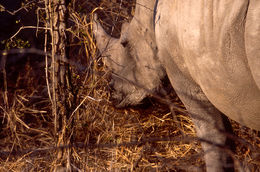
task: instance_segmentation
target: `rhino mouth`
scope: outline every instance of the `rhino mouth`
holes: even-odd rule
[[[143,99],[147,96],[147,92],[143,89],[139,88],[133,84],[126,81],[118,80],[111,79],[109,85],[109,90],[111,94],[110,99],[110,100],[117,108],[121,108],[131,106],[139,105],[141,104]]]
[[[110,88],[110,92],[111,94],[109,98],[109,101],[112,102],[113,105],[115,105],[115,107],[119,108],[123,108],[124,106],[124,99],[125,95],[121,92],[117,91],[113,88]]]
[[[117,108],[122,108],[132,106],[136,106],[142,104],[142,100],[146,97],[145,95],[141,96],[137,95],[139,96],[135,95],[133,97],[133,94],[129,95],[119,94],[117,92],[117,95],[112,97],[112,99],[117,100],[116,103],[115,102]]]

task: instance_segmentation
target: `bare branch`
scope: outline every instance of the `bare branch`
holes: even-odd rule
[[[35,2],[33,1],[31,1],[27,3],[20,8],[16,10],[12,11],[10,11],[6,9],[5,8],[5,7],[1,5],[2,10],[1,8],[1,10],[5,11],[11,15],[17,15],[15,14],[24,9],[27,11],[27,9],[26,8],[31,4]]]
[[[18,31],[12,36],[8,39],[12,40],[16,35],[17,37],[17,33],[18,35],[20,31],[24,29],[38,29],[36,30],[40,29],[45,30],[49,30],[49,28],[44,27],[40,27],[36,26],[38,27],[34,26],[23,26],[21,27],[20,27]]]

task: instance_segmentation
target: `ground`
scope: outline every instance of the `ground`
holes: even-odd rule
[[[45,66],[43,57],[33,54],[17,55],[9,54],[5,69],[0,74],[1,90],[0,113],[0,171],[51,171],[55,169],[64,170],[69,163],[72,171],[198,171],[204,171],[203,153],[199,142],[196,138],[194,127],[182,103],[174,93],[174,90],[169,89],[171,101],[180,109],[172,113],[166,105],[154,98],[147,98],[144,103],[136,107],[129,107],[122,109],[117,109],[110,100],[109,73],[102,62],[102,58],[96,48],[90,24],[93,10],[99,7],[103,7],[96,10],[107,31],[117,38],[120,34],[120,28],[123,21],[129,21],[134,13],[134,1],[111,1],[105,0],[95,1],[73,0],[74,4],[70,6],[71,31],[70,40],[70,58],[78,64],[86,66],[83,71],[76,65],[70,65],[71,89],[67,92],[70,98],[71,110],[71,120],[67,124],[68,135],[64,136],[54,132],[54,118],[51,113],[51,103],[48,96],[45,74]],[[251,171],[260,171],[260,143],[259,132],[243,127],[232,121],[235,134],[241,139],[237,141],[237,153],[233,156],[238,165],[245,166]],[[61,138],[69,143],[55,148]],[[59,160],[57,154],[61,149],[64,157]]]

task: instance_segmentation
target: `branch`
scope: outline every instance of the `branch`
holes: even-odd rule
[[[20,27],[18,31],[11,37],[10,38],[11,41],[21,30],[26,29],[36,29],[39,30],[37,29],[50,30],[48,28],[44,27],[40,27],[36,26],[38,27],[34,26],[24,26]]]
[[[12,11],[7,10],[4,6],[0,4],[1,12],[4,11],[5,11],[11,15],[14,15],[23,9],[25,9],[27,12],[27,9],[26,9],[29,5],[33,3],[35,1],[30,1],[32,2],[29,2],[20,8],[16,10]]]

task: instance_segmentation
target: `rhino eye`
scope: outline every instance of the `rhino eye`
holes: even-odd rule
[[[123,40],[122,42],[121,40],[121,45],[124,47],[126,47],[128,44],[129,43],[128,40]]]

